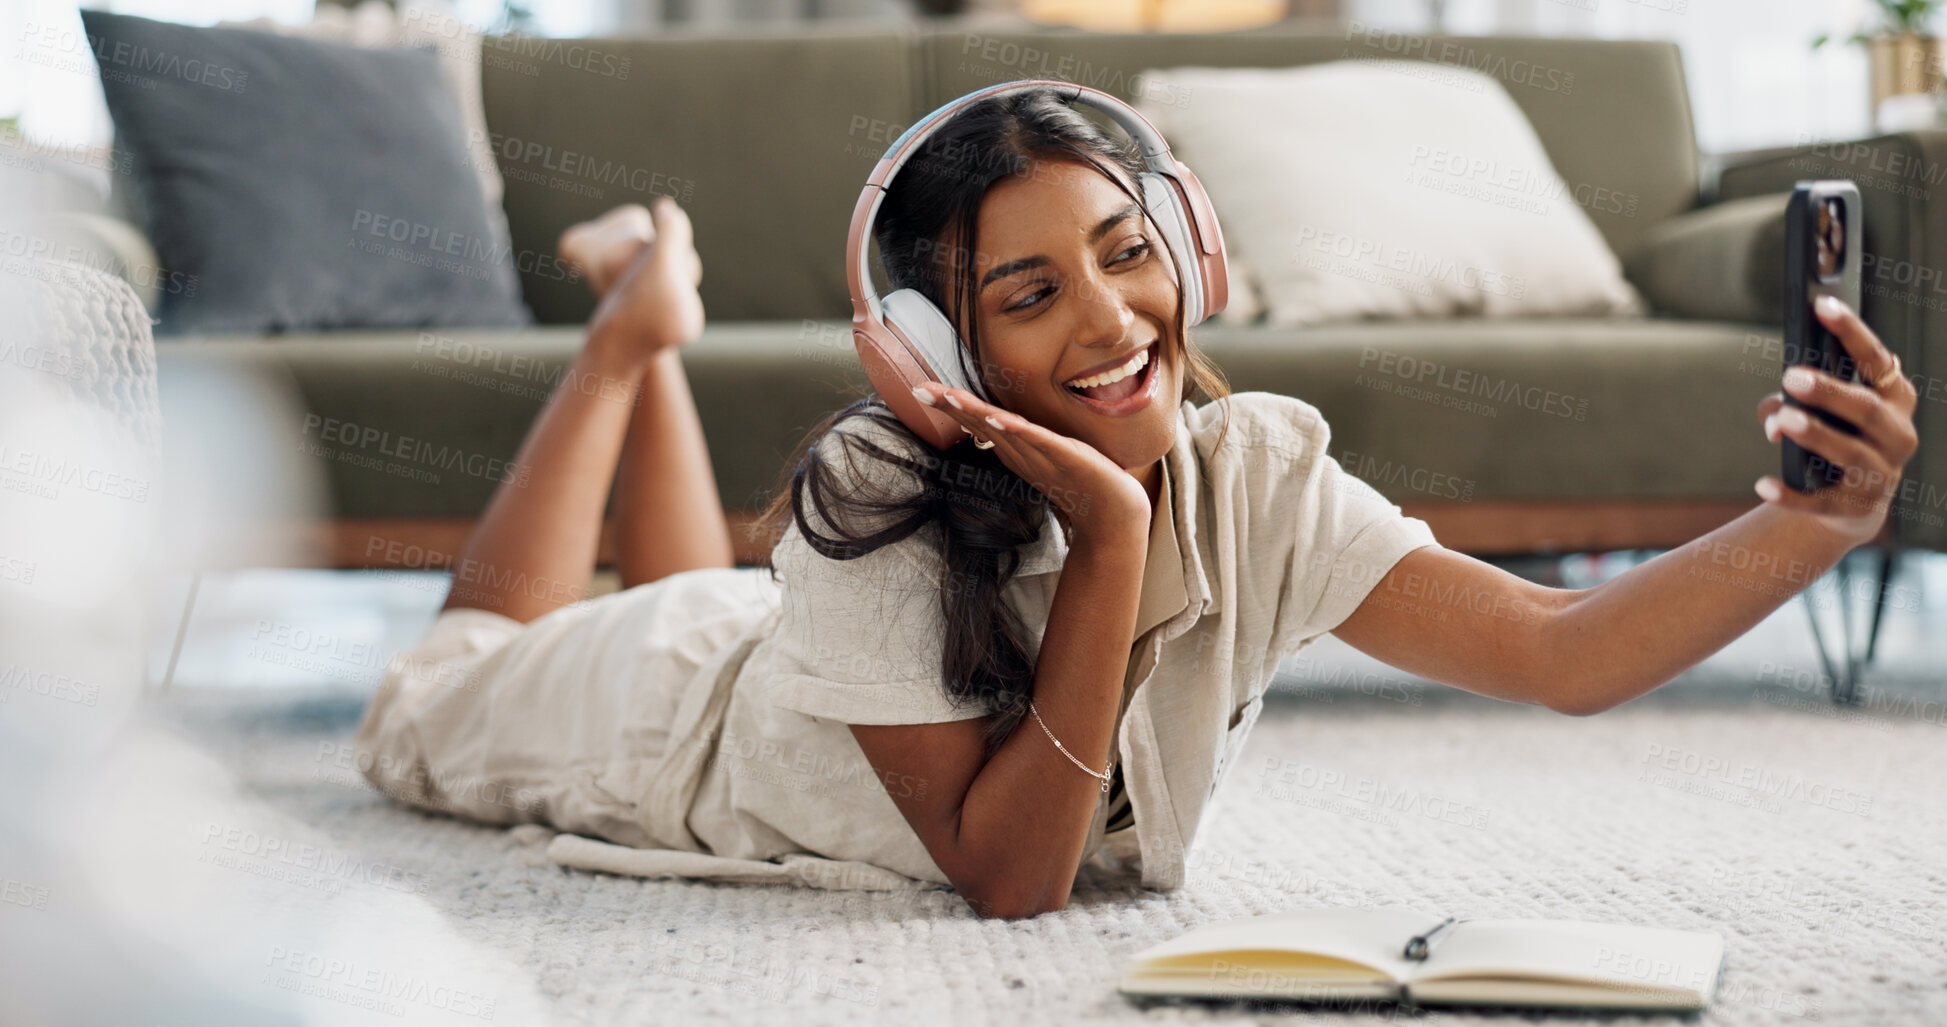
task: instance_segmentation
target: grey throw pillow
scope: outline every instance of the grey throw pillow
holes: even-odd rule
[[[531,320],[519,296],[517,256],[492,226],[477,177],[468,164],[460,113],[431,50],[371,50],[247,30],[198,28],[85,10],[83,16],[121,148],[131,157],[137,205],[163,268],[197,287],[163,291],[157,312],[162,334],[267,332],[343,328],[520,325]]]

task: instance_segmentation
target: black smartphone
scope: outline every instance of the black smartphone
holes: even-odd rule
[[[1843,344],[1815,315],[1812,304],[1823,295],[1834,295],[1857,312],[1861,288],[1861,233],[1863,218],[1859,189],[1851,180],[1797,181],[1787,207],[1783,342],[1785,365],[1808,365],[1848,381],[1856,380],[1857,368]],[[1782,478],[1788,486],[1803,493],[1842,482],[1846,468],[1802,448],[1787,436],[1782,438]],[[1787,394],[1784,401],[1846,434],[1857,435],[1859,430],[1849,422],[1803,403]]]

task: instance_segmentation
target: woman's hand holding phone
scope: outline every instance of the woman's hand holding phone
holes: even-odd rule
[[[1809,494],[1788,488],[1780,478],[1766,475],[1756,483],[1756,491],[1769,504],[1816,517],[1819,522],[1858,545],[1870,541],[1879,533],[1902,476],[1902,469],[1917,449],[1918,438],[1913,419],[1918,394],[1895,358],[1859,316],[1842,301],[1829,295],[1815,305],[1815,315],[1842,343],[1859,370],[1860,382],[1853,383],[1808,365],[1789,366],[1783,378],[1784,392],[1769,394],[1757,405],[1768,441],[1777,442],[1782,435],[1845,472],[1842,481]],[[1786,392],[1799,403],[1822,410],[1858,427],[1859,435],[1849,435],[1785,403]]]
[[[1151,513],[1148,495],[1140,482],[1087,442],[1060,434],[980,399],[969,391],[929,381],[913,389],[916,398],[958,421],[969,433],[994,444],[995,453],[1008,468],[1047,497],[1062,512],[1078,538],[1097,538],[1114,531],[1128,531],[1134,524],[1146,537]]]

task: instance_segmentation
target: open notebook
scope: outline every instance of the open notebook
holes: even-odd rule
[[[1371,998],[1431,1005],[1469,1004],[1688,1010],[1703,1009],[1713,996],[1723,960],[1723,941],[1716,933],[1561,920],[1461,919],[1435,932],[1447,918],[1396,905],[1371,909],[1327,908],[1232,920],[1209,925],[1137,953],[1120,986],[1128,995],[1311,1001]],[[1433,931],[1423,961],[1403,955],[1410,940]]]

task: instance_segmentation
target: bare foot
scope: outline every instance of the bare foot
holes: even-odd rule
[[[612,209],[595,219],[570,226],[561,235],[557,245],[557,253],[563,261],[583,276],[597,297],[605,296],[614,282],[646,244],[653,240],[655,232],[652,216],[647,208],[639,204],[626,204]]]
[[[697,291],[703,268],[693,246],[691,222],[675,200],[661,196],[654,201],[652,237],[619,272],[589,321],[590,335],[601,334],[647,356],[667,347],[686,345],[700,335],[705,321],[703,305]]]

